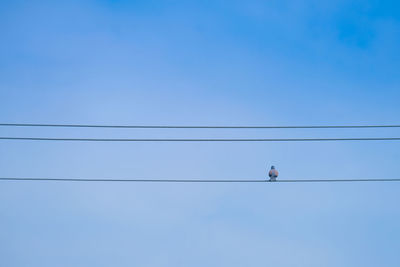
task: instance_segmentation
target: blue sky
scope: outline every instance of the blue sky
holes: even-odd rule
[[[220,125],[399,124],[400,5],[395,1],[176,1],[3,1],[0,10],[0,122],[47,123]],[[0,260],[6,266],[259,266],[398,266],[400,209],[398,203],[399,186],[395,184],[218,184],[192,185],[2,182],[0,188]],[[15,142],[2,141],[0,145],[0,177],[30,177],[263,179],[268,165],[275,164],[281,173],[281,179],[328,178],[398,178],[400,147],[397,142],[299,143],[155,143],[110,144]],[[400,130],[162,130],[53,129],[0,128],[1,135],[19,136],[90,137],[265,137],[311,137],[400,136]]]

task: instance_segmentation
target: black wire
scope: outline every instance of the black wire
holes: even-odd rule
[[[392,178],[387,178],[385,179],[311,179],[287,180],[279,180],[276,182],[289,183],[300,183],[304,182],[307,183],[314,182],[312,183],[327,182],[400,182],[400,179],[395,178],[391,179]]]
[[[268,180],[247,180],[243,179],[239,180],[228,180],[220,179],[216,180],[196,179],[99,179],[77,178],[27,178],[5,177],[1,177],[0,181],[42,181],[65,182],[128,182],[151,183],[267,183],[319,183],[323,182],[327,183],[340,182],[400,182],[400,178],[398,179],[396,178],[392,179],[388,178],[380,179],[305,179],[283,180],[278,180],[271,182]]]
[[[260,138],[254,139],[126,139],[90,138],[53,138],[31,137],[0,137],[0,140],[32,141],[69,141],[92,142],[304,142],[333,141],[400,141],[400,137],[392,137],[364,138],[292,138],[284,139],[280,138],[264,139]]]
[[[54,181],[77,182],[154,182],[158,183],[161,182],[166,183],[164,182],[171,183],[249,183],[266,182],[266,180],[216,180],[194,179],[98,179],[76,178],[0,178],[0,181]]]
[[[222,126],[200,125],[190,126],[168,125],[102,125],[80,124],[42,124],[20,123],[0,123],[0,126],[9,127],[58,127],[81,128],[125,128],[148,129],[315,129],[338,128],[400,128],[400,125],[332,125],[300,126]]]

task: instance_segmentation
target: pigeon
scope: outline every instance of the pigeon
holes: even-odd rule
[[[275,168],[275,166],[271,166],[271,171],[270,169],[269,174],[270,180],[268,180],[272,182],[276,181],[277,176],[278,178],[279,173]]]

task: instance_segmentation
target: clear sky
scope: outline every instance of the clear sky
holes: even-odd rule
[[[260,125],[399,124],[400,106],[400,5],[398,1],[316,1],[236,1],[2,1],[0,7],[0,122],[39,123],[221,125]],[[399,266],[400,234],[399,183],[324,184],[129,184],[22,182],[0,182],[0,265],[9,267],[166,266],[364,266]],[[0,177],[234,179],[264,179],[269,165],[276,164],[282,179],[375,178],[399,178],[400,142],[284,143],[59,143],[0,141]],[[2,127],[0,136],[169,138],[246,137],[280,138],[313,137],[383,137],[400,136],[400,130],[127,130],[105,129],[35,129]]]

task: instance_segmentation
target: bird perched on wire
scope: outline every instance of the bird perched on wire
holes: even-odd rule
[[[278,178],[279,173],[275,168],[275,166],[271,166],[271,171],[270,169],[269,174],[270,180],[268,181],[272,182],[276,181],[277,176]]]

